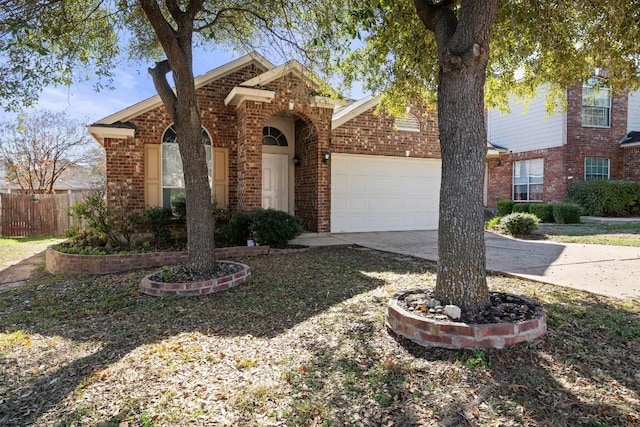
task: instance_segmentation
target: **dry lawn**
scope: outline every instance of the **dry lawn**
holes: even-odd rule
[[[390,335],[384,327],[385,304],[395,290],[435,284],[434,266],[422,260],[358,248],[315,248],[302,253],[240,259],[254,269],[252,281],[224,293],[195,298],[156,298],[138,294],[137,283],[148,271],[106,276],[54,276],[43,273],[24,288],[0,294],[0,426],[398,426],[571,426],[640,425],[640,302],[619,300],[505,277],[490,277],[490,287],[540,299],[548,313],[550,330],[543,340],[502,350],[462,351],[423,348]]]

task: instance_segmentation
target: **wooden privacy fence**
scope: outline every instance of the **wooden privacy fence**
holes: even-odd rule
[[[69,208],[85,198],[85,194],[81,193],[63,194],[0,194],[0,237],[22,237],[33,236],[62,235],[70,226],[75,225],[75,220],[69,214]]]

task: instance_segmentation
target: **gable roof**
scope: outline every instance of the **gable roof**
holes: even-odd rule
[[[347,122],[372,108],[376,107],[380,101],[380,97],[377,96],[370,95],[362,99],[347,105],[335,111],[332,118],[332,130],[337,128]]]
[[[235,72],[253,63],[265,70],[269,70],[275,68],[275,66],[255,51],[216,68],[206,73],[195,78],[195,85],[196,89],[204,86],[220,78]],[[125,122],[139,115],[158,107],[163,104],[159,94],[149,98],[124,109],[111,115],[97,121],[94,125],[110,125],[119,122]]]
[[[265,86],[269,83],[275,80],[290,74],[292,74],[300,79],[313,89],[320,89],[321,87],[320,81],[311,77],[309,73],[305,71],[303,66],[296,59],[290,60],[279,66],[272,68],[265,72],[242,83],[240,86],[247,87]]]

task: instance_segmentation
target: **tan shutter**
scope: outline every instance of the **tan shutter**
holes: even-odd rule
[[[229,149],[225,148],[213,147],[213,193],[217,201],[219,207],[227,207],[229,202],[229,175],[228,171],[229,167]]]
[[[144,161],[145,167],[145,206],[148,207],[162,206],[161,187],[161,144],[145,144],[144,149],[145,157]]]

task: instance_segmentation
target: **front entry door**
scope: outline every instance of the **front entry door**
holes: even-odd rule
[[[263,153],[262,162],[262,174],[263,178],[262,197],[262,208],[271,208],[283,211],[288,212],[288,195],[289,191],[288,186],[288,155],[284,154],[275,154]]]

